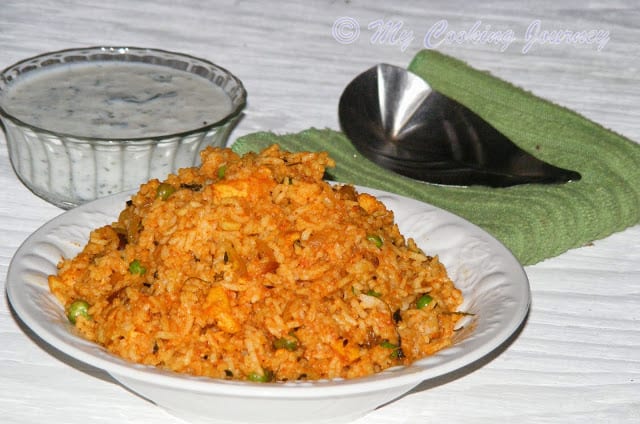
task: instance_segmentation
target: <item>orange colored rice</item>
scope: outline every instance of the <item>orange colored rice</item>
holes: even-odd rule
[[[78,317],[75,327],[82,336],[131,361],[194,375],[260,381],[363,377],[396,365],[408,364],[450,345],[462,297],[437,258],[425,255],[412,240],[403,238],[394,222],[394,214],[370,194],[358,194],[351,185],[333,186],[322,180],[325,168],[335,164],[325,153],[288,153],[274,145],[258,154],[237,155],[229,149],[208,148],[201,153],[202,166],[181,170],[164,181],[150,180],[133,196],[115,223],[92,231],[88,245],[74,258],[61,260],[58,275],[49,276],[50,289],[67,308],[79,298],[89,303],[89,317]],[[141,268],[129,270],[134,260]]]

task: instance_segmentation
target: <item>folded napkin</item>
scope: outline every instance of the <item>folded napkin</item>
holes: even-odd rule
[[[360,155],[342,133],[331,130],[310,129],[297,134],[278,135],[267,132],[249,134],[237,140],[232,147],[238,153],[258,151],[274,143],[289,151],[327,151],[338,165],[328,171],[328,179],[385,190],[421,200],[450,211],[485,229],[509,248],[523,265],[529,265],[606,236],[640,222],[640,145],[633,142],[569,110],[549,102],[482,71],[477,70],[458,60],[432,50],[418,52],[408,68],[425,79],[436,90],[458,101],[485,119],[523,149],[552,164],[581,172],[581,181],[558,185],[523,185],[506,188],[472,187],[446,187],[419,182],[387,171]]]

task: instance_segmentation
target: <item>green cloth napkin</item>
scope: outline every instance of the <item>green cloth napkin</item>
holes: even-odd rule
[[[558,166],[578,171],[583,176],[580,181],[559,185],[523,185],[506,188],[468,187],[445,187],[415,181],[387,171],[360,155],[341,132],[330,130],[310,129],[297,134],[278,135],[268,132],[250,134],[238,139],[231,148],[238,153],[258,151],[274,143],[289,151],[327,151],[338,165],[328,171],[328,179],[385,190],[421,200],[455,213],[488,231],[509,248],[523,265],[529,265],[606,236],[640,222],[640,145],[633,142],[567,109],[549,102],[482,71],[477,70],[458,60],[433,50],[418,52],[408,69],[424,78],[436,90],[460,102],[488,121],[522,148],[541,159]]]

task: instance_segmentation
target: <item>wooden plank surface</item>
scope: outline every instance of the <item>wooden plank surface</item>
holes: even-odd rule
[[[419,49],[430,45],[578,112],[636,141],[640,140],[640,28],[640,6],[632,0],[510,2],[504,1],[471,2],[454,0],[435,4],[370,0],[292,2],[162,0],[6,1],[0,7],[0,68],[45,51],[89,45],[132,45],[180,51],[209,59],[231,70],[243,80],[250,96],[246,115],[231,138],[257,131],[294,132],[311,127],[338,128],[337,104],[341,91],[354,76],[380,61],[405,66]],[[363,418],[358,423],[418,423],[447,421],[453,423],[525,422],[529,423],[640,422],[640,225],[528,268],[534,300],[530,315],[521,333],[506,347],[473,372],[456,374],[427,385]],[[4,298],[0,305],[0,412],[4,423],[179,423],[177,419],[114,383],[109,376],[52,351],[18,323]],[[19,182],[10,165],[4,139],[0,136],[0,283],[2,289],[12,254],[27,236],[61,211],[36,197]],[[594,42],[542,42],[545,31],[594,31]]]

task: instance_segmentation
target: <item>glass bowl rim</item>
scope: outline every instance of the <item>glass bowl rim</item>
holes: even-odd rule
[[[239,89],[240,97],[238,104],[220,120],[189,130],[152,136],[138,137],[103,137],[81,136],[74,134],[54,131],[27,123],[6,111],[0,101],[0,116],[12,121],[15,125],[29,129],[37,133],[45,134],[59,138],[63,138],[68,141],[77,144],[91,144],[100,145],[129,144],[134,143],[139,146],[160,143],[167,140],[187,137],[194,134],[206,132],[223,126],[240,116],[247,103],[247,92],[241,80],[227,69],[214,63],[209,60],[192,55],[163,49],[131,46],[96,46],[70,48],[47,52],[23,59],[8,66],[0,72],[0,84],[7,84],[5,75],[13,69],[29,62],[52,56],[76,52],[82,52],[95,50],[96,53],[102,52],[116,56],[121,55],[125,56],[134,52],[146,53],[161,55],[169,55],[200,62],[208,66],[212,66],[229,76],[237,85]],[[156,66],[166,66],[161,64]]]

